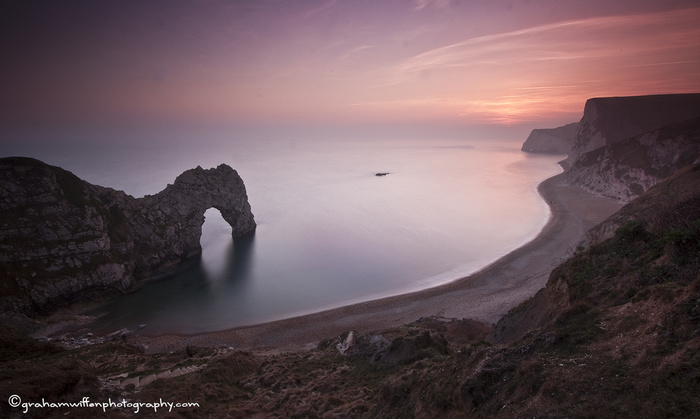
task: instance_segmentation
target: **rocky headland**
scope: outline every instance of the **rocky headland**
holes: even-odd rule
[[[700,94],[678,94],[625,97],[595,98],[587,100],[581,122],[552,129],[534,129],[523,145],[522,151],[537,153],[567,152],[568,157],[560,163],[565,170],[568,183],[596,194],[613,198],[626,203],[639,196],[652,186],[680,169],[697,161],[700,156]]]
[[[29,316],[43,315],[75,303],[125,292],[133,288],[138,282],[163,273],[201,252],[200,240],[205,210],[216,207],[231,226],[234,237],[251,233],[256,227],[247,198],[245,186],[235,170],[226,165],[207,170],[200,167],[184,172],[161,192],[137,199],[120,191],[87,183],[66,170],[48,165],[35,159],[15,157],[0,159],[0,270],[0,308],[3,313],[17,313]]]
[[[555,128],[545,129],[533,129],[524,143],[521,148],[522,151],[534,153],[553,154],[569,154],[575,137],[578,126],[577,122]]]
[[[623,202],[629,202],[663,179],[671,175],[678,170],[697,161],[700,157],[700,116],[684,121],[673,123],[645,133],[627,138],[582,154],[573,164],[567,172],[569,182],[592,192],[617,199]],[[696,111],[696,115],[700,115],[700,105]]]
[[[588,99],[585,105],[583,116],[579,123],[572,149],[564,163],[569,167],[573,166],[585,153],[606,146],[610,146],[620,141],[656,130],[668,125],[680,122],[700,116],[700,94],[677,94],[673,95],[660,95],[596,98]]]

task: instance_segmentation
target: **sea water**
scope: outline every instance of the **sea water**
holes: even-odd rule
[[[166,141],[119,141],[46,143],[44,147],[5,149],[3,153],[27,155],[64,168],[92,183],[119,189],[137,197],[158,192],[183,171],[201,165],[204,169],[226,163],[236,169],[246,185],[248,196],[258,226],[254,236],[236,242],[231,238],[231,230],[216,209],[208,209],[201,239],[202,255],[173,275],[150,282],[133,293],[115,299],[89,313],[97,318],[94,327],[108,330],[145,325],[144,333],[198,333],[254,324],[432,287],[471,274],[534,238],[546,223],[550,211],[535,189],[541,181],[560,172],[557,156],[531,155],[520,151],[521,140],[342,138],[238,137],[234,135],[219,135],[211,138],[173,139]]]

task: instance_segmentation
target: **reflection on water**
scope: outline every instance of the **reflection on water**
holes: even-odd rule
[[[88,314],[99,317],[93,326],[97,329],[112,330],[124,327],[134,329],[146,323],[150,331],[155,333],[176,330],[186,332],[198,330],[202,324],[220,324],[224,327],[229,324],[225,317],[212,321],[211,316],[224,315],[219,312],[222,298],[232,304],[243,295],[247,295],[250,277],[249,273],[254,257],[255,232],[233,240],[229,232],[226,238],[219,234],[204,236],[207,240],[202,256],[185,264],[177,274],[148,283],[136,292],[114,300]]]
[[[230,228],[215,209],[207,212],[201,242],[203,250],[201,258],[190,263],[177,275],[145,285],[138,291],[108,303],[96,310],[100,327],[117,329],[147,324],[144,331],[152,333],[195,333],[253,324],[438,285],[477,270],[536,236],[548,218],[548,209],[536,192],[537,183],[561,171],[556,162],[561,156],[533,156],[520,152],[520,142],[497,142],[466,140],[417,140],[405,141],[366,139],[347,141],[321,139],[306,141],[232,138],[207,140],[150,143],[146,149],[117,147],[111,149],[69,150],[47,162],[60,165],[91,182],[120,189],[137,196],[161,190],[181,172],[199,165],[207,169],[226,162],[239,172],[244,181],[258,227],[254,236],[232,241]],[[389,172],[388,176],[376,177],[376,172]]]
[[[217,209],[211,208],[205,212],[205,222],[202,229],[202,235],[200,241],[202,245],[201,266],[207,281],[214,287],[218,285],[226,286],[232,283],[236,283],[249,277],[254,249],[255,231],[233,241],[230,228]]]

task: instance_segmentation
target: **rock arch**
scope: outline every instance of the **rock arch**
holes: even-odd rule
[[[138,269],[159,270],[188,258],[201,252],[200,240],[204,221],[204,213],[211,208],[218,209],[223,219],[232,227],[232,236],[236,238],[254,232],[256,225],[252,214],[243,182],[236,171],[223,163],[216,168],[206,170],[199,167],[183,172],[173,183],[157,194],[139,199],[142,207],[135,217],[132,227],[142,239],[139,253],[147,256],[147,260],[139,260]],[[150,226],[162,226],[156,231],[152,231]],[[138,230],[143,226],[148,226],[144,231]]]
[[[34,315],[48,313],[89,296],[95,298],[127,291],[140,280],[164,273],[184,260],[201,252],[200,240],[205,211],[213,206],[232,227],[232,236],[243,241],[254,232],[256,226],[243,182],[236,171],[224,164],[207,171],[199,167],[185,172],[158,194],[135,199],[124,192],[87,183],[69,172],[34,159],[16,157],[0,159],[0,263],[0,310]]]

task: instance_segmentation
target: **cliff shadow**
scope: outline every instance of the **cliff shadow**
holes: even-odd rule
[[[233,244],[230,256],[227,260],[227,282],[238,282],[247,280],[250,276],[251,266],[253,265],[255,249],[255,230],[239,237],[233,238]]]

